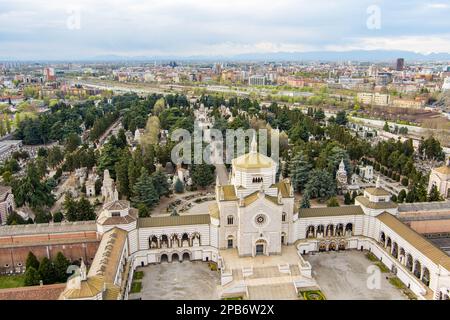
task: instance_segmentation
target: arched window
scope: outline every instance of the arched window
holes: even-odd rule
[[[286,214],[284,211],[282,214],[282,222],[286,222]]]
[[[227,224],[229,225],[233,225],[234,223],[234,217],[230,215],[230,216],[227,217]]]

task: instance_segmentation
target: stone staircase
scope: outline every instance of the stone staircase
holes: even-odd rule
[[[278,284],[273,284],[254,286],[249,286],[248,289],[249,299],[254,300],[293,300],[297,299],[297,294],[294,285],[291,283],[282,283]]]
[[[302,279],[298,265],[281,264],[277,266],[257,267],[244,267],[232,270],[233,281],[229,283],[221,288],[222,296],[231,296],[245,293],[245,298],[253,300],[263,299],[268,300],[297,299],[297,294],[295,286],[295,282]]]

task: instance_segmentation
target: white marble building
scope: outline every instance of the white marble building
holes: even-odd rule
[[[104,205],[104,209],[97,219],[97,231],[102,240],[92,265],[108,271],[108,277],[101,278],[92,272],[84,276],[82,272],[74,277],[81,277],[78,282],[72,279],[62,297],[66,299],[127,299],[135,267],[166,261],[196,260],[217,262],[224,290],[233,290],[234,283],[245,292],[245,284],[234,279],[234,273],[226,270],[227,258],[235,253],[237,259],[247,259],[260,255],[283,257],[283,247],[294,248],[298,255],[299,279],[309,283],[313,281],[310,264],[301,257],[312,252],[346,250],[350,249],[371,251],[407,286],[421,299],[448,299],[450,287],[450,257],[444,252],[398,219],[398,205],[390,200],[390,194],[383,188],[378,179],[376,187],[366,189],[363,195],[356,198],[355,205],[330,208],[319,208],[299,209],[295,204],[293,191],[288,180],[276,181],[277,164],[270,158],[257,152],[256,142],[252,141],[251,152],[233,160],[229,185],[216,185],[216,200],[204,214],[173,216],[158,216],[147,218],[138,218],[136,209],[131,208],[127,201],[113,201]],[[96,296],[87,297],[86,282],[100,289],[94,290]],[[119,237],[124,233],[127,240],[111,241],[112,233]],[[105,251],[111,252],[109,260],[104,260]]]
[[[430,174],[429,180],[428,191],[429,193],[433,186],[436,186],[438,191],[444,199],[449,198],[450,198],[450,159],[447,165],[433,169]]]

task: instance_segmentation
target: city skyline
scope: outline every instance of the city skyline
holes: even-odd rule
[[[150,57],[235,56],[242,55],[305,52],[341,52],[359,50],[405,50],[422,54],[437,53],[450,53],[450,34],[446,31],[450,25],[447,18],[450,8],[450,1],[398,1],[391,3],[384,1],[359,1],[349,0],[332,3],[325,1],[314,2],[285,0],[276,2],[251,0],[245,1],[212,1],[190,0],[148,1],[144,3],[137,1],[79,1],[69,4],[52,1],[23,1],[1,1],[0,6],[0,59],[52,59],[65,60],[94,58],[100,56]]]

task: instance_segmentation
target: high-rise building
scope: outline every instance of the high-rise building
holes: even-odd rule
[[[402,71],[404,68],[404,58],[398,58],[396,64],[396,70],[398,71]]]
[[[266,77],[264,76],[255,75],[250,77],[249,78],[249,85],[254,86],[262,86],[266,84]]]
[[[54,68],[45,68],[43,72],[44,74],[44,80],[47,81],[55,81],[56,79],[55,71]]]

